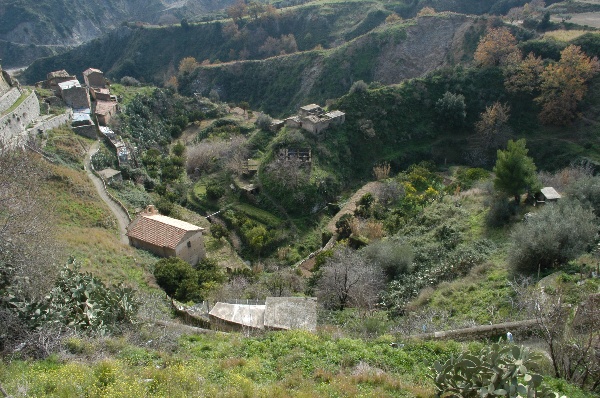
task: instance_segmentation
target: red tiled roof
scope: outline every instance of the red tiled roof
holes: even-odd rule
[[[137,221],[134,221],[128,228],[127,236],[161,247],[167,247],[173,249],[179,244],[188,231],[202,231],[202,228],[192,224],[165,216],[156,214],[152,215],[146,214],[142,214]]]

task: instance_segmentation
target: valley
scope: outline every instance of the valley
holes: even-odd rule
[[[19,0],[1,10],[0,19],[22,15],[22,23],[0,32],[0,39],[20,43],[29,67],[10,76],[3,68],[0,87],[0,390],[9,396],[193,396],[370,397],[495,396],[594,397],[600,389],[599,334],[600,257],[598,251],[600,132],[600,35],[594,26],[596,2],[486,1],[481,2],[345,0],[254,2],[107,2],[86,30],[110,15],[112,25],[87,36],[50,13],[37,28],[65,30],[57,35],[27,28],[29,19],[46,8]],[[66,19],[76,20],[91,6],[83,1]],[[68,46],[42,58],[37,47]]]

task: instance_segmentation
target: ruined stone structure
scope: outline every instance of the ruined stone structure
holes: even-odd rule
[[[67,82],[68,81],[77,80],[76,76],[70,74],[65,70],[61,70],[57,71],[54,71],[47,74],[47,80],[43,81],[41,85],[44,88],[53,90],[57,94],[59,90],[59,83]]]
[[[109,100],[108,101],[102,100],[98,100],[95,104],[95,109],[94,114],[99,125],[103,126],[107,126],[111,119],[116,114],[118,110],[118,106],[117,102]]]
[[[92,139],[96,139],[98,134],[97,133],[97,128],[90,115],[87,111],[81,112],[74,112],[71,123],[72,128],[75,133],[86,137]]]
[[[204,242],[202,232],[204,229],[195,225],[179,220],[159,214],[154,206],[149,206],[146,210],[138,215],[127,228],[127,234],[131,246],[149,251],[161,257],[176,257],[180,258],[194,266],[205,257],[205,253]]]
[[[99,131],[100,135],[108,139],[111,144],[115,149],[117,153],[117,159],[120,167],[124,165],[128,164],[133,160],[132,157],[131,152],[124,141],[118,136],[109,128],[105,126],[99,126]]]
[[[110,94],[110,89],[106,88],[91,88],[90,90],[90,94],[93,100],[100,101],[115,101],[116,103],[117,99],[116,96]]]
[[[103,73],[100,69],[90,68],[83,72],[84,81],[86,86],[91,87],[103,88],[106,87],[106,81]]]
[[[310,104],[300,108],[298,115],[290,117],[285,120],[285,125],[292,127],[301,128],[314,134],[318,135],[333,125],[339,125],[345,122],[345,113],[340,111],[325,112],[318,104]]]
[[[282,148],[279,153],[280,159],[285,161],[298,160],[303,163],[311,164],[312,158],[312,152],[310,148]]]

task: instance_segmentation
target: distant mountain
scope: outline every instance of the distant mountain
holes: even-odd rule
[[[177,23],[184,18],[193,18],[203,14],[220,10],[232,4],[235,0],[61,0],[4,0],[0,6],[0,57],[5,67],[11,67],[27,65],[39,57],[57,54],[98,37],[110,31],[124,22],[141,22],[153,24],[168,24]]]

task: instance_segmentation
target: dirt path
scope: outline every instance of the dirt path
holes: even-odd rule
[[[126,234],[126,228],[129,224],[129,218],[122,208],[109,197],[104,188],[103,181],[91,172],[91,156],[99,149],[99,142],[97,141],[91,145],[87,152],[85,160],[85,169],[88,176],[93,183],[100,197],[107,205],[116,218],[118,222],[120,241],[125,244],[129,244]]]
[[[322,250],[330,249],[335,243],[337,239],[336,227],[335,224],[344,214],[353,214],[356,208],[356,204],[362,196],[369,192],[373,194],[377,188],[381,183],[377,181],[373,181],[366,184],[354,193],[354,195],[348,200],[346,204],[330,221],[325,228],[333,234],[328,243],[322,248],[311,254],[306,258],[297,263],[295,266],[300,269],[302,275],[306,277],[310,276],[316,262],[316,255]]]
[[[334,233],[336,232],[336,228],[335,223],[345,214],[353,214],[356,208],[356,204],[360,199],[363,196],[367,193],[374,193],[376,187],[380,185],[381,183],[377,181],[373,181],[366,184],[361,188],[357,191],[354,194],[347,202],[345,206],[331,219],[326,228],[329,232]]]

